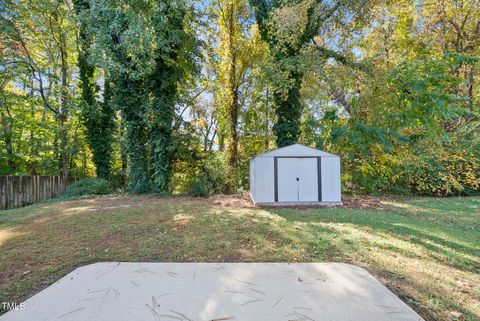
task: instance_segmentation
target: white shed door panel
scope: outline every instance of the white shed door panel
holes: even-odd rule
[[[255,159],[255,170],[254,175],[256,176],[254,180],[255,182],[255,198],[256,202],[274,202],[274,159],[270,157],[260,157]]]
[[[277,174],[278,202],[314,202],[318,201],[318,171],[317,158],[283,158],[279,157],[277,160]]]
[[[278,195],[278,202],[298,202],[298,184],[297,180],[298,168],[298,158],[277,158],[277,173]]]
[[[298,158],[298,175],[299,179],[298,186],[298,201],[303,202],[314,202],[318,201],[318,171],[317,158]]]
[[[337,202],[341,201],[340,171],[340,157],[322,157],[321,170],[322,199],[322,201],[327,202]]]

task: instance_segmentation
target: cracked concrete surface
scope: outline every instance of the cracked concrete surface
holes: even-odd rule
[[[340,321],[354,320],[375,321],[418,321],[423,319],[365,270],[355,266],[339,263],[300,263],[296,264],[278,263],[98,263],[79,268],[24,302],[25,309],[11,311],[0,317],[0,321],[54,321],[141,321],[185,320],[190,321],[255,320],[291,321],[295,320],[308,321],[317,320]]]

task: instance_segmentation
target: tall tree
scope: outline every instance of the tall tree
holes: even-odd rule
[[[91,6],[85,19],[84,25],[89,27],[88,32],[92,34],[95,39],[91,46],[92,54],[98,65],[106,70],[111,81],[112,87],[112,101],[121,112],[125,125],[126,152],[128,160],[128,190],[135,193],[147,192],[150,188],[148,171],[148,151],[147,147],[148,141],[146,116],[147,102],[145,88],[145,75],[143,74],[144,62],[140,54],[133,54],[148,34],[144,34],[145,29],[140,23],[145,14],[145,7],[139,2],[130,4],[129,1],[96,0],[90,2]]]
[[[317,3],[313,1],[281,1],[251,0],[262,37],[269,45],[278,78],[274,82],[274,99],[277,121],[273,128],[276,135],[278,148],[297,142],[300,132],[300,118],[303,108],[300,95],[300,91],[303,75],[300,58],[302,47],[312,39],[318,30],[319,18],[316,8]]]
[[[87,15],[90,5],[88,0],[74,0],[75,9],[79,18],[79,47],[78,62],[81,93],[81,100],[80,108],[83,122],[86,128],[87,139],[93,155],[92,158],[96,168],[96,173],[97,177],[108,178],[111,172],[113,131],[115,127],[115,114],[110,102],[111,94],[111,86],[108,74],[104,74],[104,81],[103,102],[97,101],[97,87],[95,76],[95,67],[90,56],[89,50],[93,40],[85,25],[86,21],[82,16]]]
[[[179,98],[179,89],[180,83],[186,81],[190,72],[196,72],[197,42],[187,25],[187,19],[191,9],[186,0],[171,0],[158,4],[152,5],[152,19],[151,24],[155,34],[156,45],[153,52],[154,70],[148,77],[149,89],[152,95],[152,103],[151,112],[152,120],[150,132],[150,140],[152,159],[152,181],[155,192],[169,192],[172,170],[172,164],[174,153],[174,146],[172,137],[176,106]],[[156,19],[155,16],[164,17],[164,19]]]
[[[248,35],[250,22],[248,21],[249,15],[247,4],[244,0],[239,1],[229,0],[218,0],[213,3],[213,10],[217,18],[218,32],[217,34],[219,42],[217,46],[216,53],[218,57],[218,61],[215,66],[217,77],[216,103],[219,110],[220,122],[222,134],[226,144],[226,163],[225,184],[227,193],[234,193],[238,189],[239,181],[238,173],[239,159],[239,137],[238,128],[240,108],[240,87],[245,80],[245,76],[252,62],[252,56],[254,52],[248,50],[251,49],[250,39]]]
[[[22,66],[22,82],[27,83],[30,91],[29,95],[39,97],[43,103],[45,110],[54,115],[56,120],[56,125],[54,129],[53,151],[56,156],[57,171],[68,177],[70,168],[69,164],[76,150],[70,146],[71,136],[71,118],[74,112],[73,74],[76,55],[74,48],[75,30],[70,8],[67,3],[55,1],[41,1],[19,2],[5,1],[2,5],[2,14],[0,21],[2,32],[2,40],[10,52],[8,65]]]
[[[273,96],[277,120],[273,129],[275,133],[278,147],[296,143],[300,134],[300,119],[303,108],[300,91],[305,70],[302,57],[302,52],[306,45],[312,42],[314,38],[318,33],[320,28],[325,22],[347,17],[350,21],[355,14],[361,11],[365,1],[347,1],[297,0],[249,0],[255,10],[256,19],[263,39],[268,43],[273,60],[274,72],[272,84],[273,90]],[[339,58],[334,51],[321,47],[322,52],[326,55],[335,59]]]
[[[437,1],[426,1],[421,5],[422,12],[422,16],[425,20],[425,27],[423,31],[422,40],[438,50],[443,51],[444,54],[452,52],[468,57],[478,57],[480,54],[480,1],[476,0],[470,0],[452,1],[441,0]],[[470,111],[479,110],[480,102],[476,101],[475,95],[479,92],[477,84],[479,75],[478,68],[478,63],[460,63],[453,71],[456,75],[465,79],[464,83],[456,88],[457,92],[469,98],[465,105]]]
[[[186,1],[130,1],[94,0],[92,4],[89,17],[91,30],[95,35],[95,42],[92,47],[97,59],[110,75],[116,104],[121,111],[125,126],[126,145],[128,160],[129,190],[133,192],[145,192],[153,189],[159,192],[168,192],[171,173],[171,166],[174,149],[172,142],[172,134],[179,84],[195,66],[196,42],[184,23],[190,10]]]

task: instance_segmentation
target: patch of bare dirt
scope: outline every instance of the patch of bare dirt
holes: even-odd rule
[[[249,208],[253,208],[255,207],[252,202],[249,196],[245,195],[240,195],[242,196],[237,195],[233,196],[229,195],[218,195],[208,198],[209,202],[214,205],[228,207]]]
[[[405,201],[409,198],[398,196],[377,196],[355,195],[343,195],[342,200],[344,205],[343,206],[347,208],[364,209],[386,209],[386,206],[384,202],[399,201]]]
[[[343,206],[348,208],[363,209],[383,209],[385,205],[381,203],[385,198],[370,196],[358,195],[346,195],[342,196]]]

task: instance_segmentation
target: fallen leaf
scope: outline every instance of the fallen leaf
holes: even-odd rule
[[[458,318],[462,316],[463,314],[461,312],[455,311],[451,311],[450,314],[455,317]]]

